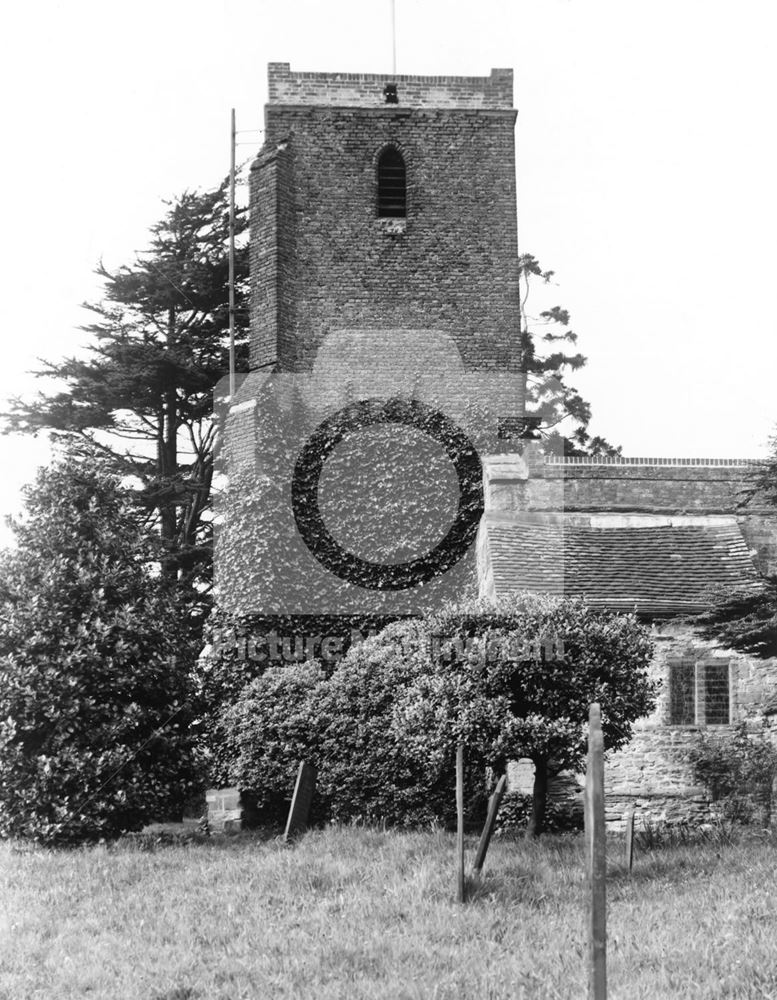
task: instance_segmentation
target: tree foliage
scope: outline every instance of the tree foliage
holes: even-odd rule
[[[306,759],[317,764],[317,810],[335,821],[384,822],[400,826],[455,822],[455,774],[445,753],[435,755],[433,746],[423,758],[409,748],[395,718],[404,694],[429,666],[427,635],[422,622],[413,620],[394,623],[350,650],[328,678],[316,662],[270,668],[248,685],[234,703],[224,707],[212,732],[213,780],[251,791],[259,808],[270,809],[289,797],[299,760]],[[484,783],[484,768],[469,768],[470,804],[476,810]]]
[[[578,338],[570,327],[570,313],[559,305],[541,311],[537,317],[530,317],[526,306],[533,284],[550,285],[554,276],[554,271],[544,270],[534,255],[526,254],[519,257],[519,272],[521,284],[521,342],[523,363],[527,374],[527,400],[532,414],[539,419],[541,431],[550,449],[561,450],[567,455],[618,455],[622,450],[600,436],[590,436],[588,429],[592,414],[590,405],[566,380],[569,375],[585,366],[587,359],[581,352],[568,350],[576,346]]]
[[[772,809],[772,785],[777,772],[777,751],[765,726],[760,732],[749,733],[746,723],[742,722],[736,726],[732,733],[718,734],[700,734],[695,745],[691,748],[690,759],[696,780],[706,787],[722,818],[735,822],[748,823],[760,818],[764,825],[769,825]]]
[[[296,764],[302,756],[317,764],[320,787],[332,816],[345,821],[359,817],[399,824],[453,820],[455,761],[456,744],[465,743],[472,804],[476,804],[487,766],[502,771],[509,760],[527,757],[535,761],[536,773],[532,834],[542,831],[547,781],[555,772],[580,766],[586,750],[588,707],[593,700],[601,703],[606,746],[615,750],[629,740],[632,722],[653,709],[654,686],[646,674],[653,649],[645,629],[631,617],[592,611],[576,601],[525,594],[494,602],[468,600],[422,618],[397,622],[352,648],[327,680],[313,664],[305,675],[307,693],[301,692],[296,673],[285,683],[282,675],[290,668],[275,668],[252,682],[226,713],[221,739],[214,748],[220,778],[268,797],[282,792],[277,777],[288,791]],[[553,661],[532,652],[563,638],[563,656]]]
[[[318,663],[311,661],[305,663],[270,667],[251,682],[234,702],[227,702],[216,715],[209,730],[209,741],[212,752],[210,779],[216,787],[235,786],[252,791],[255,807],[269,819],[280,819],[291,793],[299,762],[309,758],[317,739],[319,720],[314,713],[316,701],[313,696],[324,675]]]
[[[698,616],[694,621],[704,637],[759,658],[777,657],[777,577],[764,578],[762,588],[755,593],[752,588],[741,590],[715,591],[712,595],[713,603],[709,610]]]
[[[711,605],[709,610],[693,619],[693,624],[699,628],[704,637],[759,658],[777,657],[777,574],[765,575],[758,590],[751,587],[733,590],[716,590],[710,593]],[[777,436],[772,441],[772,454],[766,461],[754,467],[742,492],[740,506],[743,513],[756,506],[773,512],[773,517],[777,520]]]
[[[65,385],[58,393],[42,393],[33,401],[14,400],[6,430],[34,433],[44,429],[99,449],[117,474],[133,477],[139,485],[136,502],[158,529],[163,542],[163,574],[173,585],[201,593],[210,580],[211,530],[208,511],[213,465],[214,426],[211,418],[213,387],[228,370],[228,190],[226,182],[210,192],[188,192],[169,202],[163,218],[152,227],[149,248],[132,264],[111,272],[101,263],[96,271],[105,284],[103,301],[84,304],[95,320],[82,328],[91,337],[84,356],[44,363],[39,375]],[[247,320],[247,248],[241,244],[236,254],[236,323],[239,363],[245,365]],[[247,222],[241,213],[236,223],[239,237]]]
[[[647,674],[653,651],[647,630],[633,617],[592,610],[579,601],[525,593],[488,601],[481,599],[461,602],[428,616],[429,637],[472,654],[432,657],[431,669],[420,676],[399,715],[406,740],[422,754],[430,733],[434,744],[450,757],[459,741],[497,771],[503,771],[509,760],[531,759],[535,767],[533,810],[528,831],[533,836],[543,830],[548,780],[556,773],[580,768],[586,754],[588,706],[597,701],[602,709],[602,729],[607,750],[617,750],[630,740],[632,722],[653,710],[656,687]]]
[[[18,547],[0,553],[0,833],[54,843],[111,836],[181,807],[193,780],[193,753],[187,729],[190,719],[186,614],[154,570],[159,545],[138,522],[138,512],[98,454],[88,456],[67,451],[26,490],[26,515],[14,524]]]

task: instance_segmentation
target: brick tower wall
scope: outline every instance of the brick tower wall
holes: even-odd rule
[[[269,65],[270,100],[265,109],[266,143],[251,172],[252,368],[278,361],[283,370],[309,371],[321,340],[333,329],[431,328],[452,334],[467,368],[517,368],[518,294],[514,127],[511,70],[496,70],[484,78],[443,78],[291,73],[286,63]],[[386,143],[398,146],[405,159],[407,174],[407,219],[377,218],[377,157]],[[386,105],[382,90],[386,82],[396,82],[399,103]]]

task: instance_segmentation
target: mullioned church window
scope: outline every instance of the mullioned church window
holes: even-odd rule
[[[702,660],[691,657],[683,657],[669,662],[670,725],[728,725],[731,720],[730,675],[729,661],[712,659]]]

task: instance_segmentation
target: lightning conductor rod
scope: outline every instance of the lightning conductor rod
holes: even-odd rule
[[[230,402],[234,402],[235,388],[235,183],[236,133],[235,108],[231,108],[230,146],[230,173],[229,196],[229,252],[228,261],[229,269],[228,282],[229,304],[229,388]]]
[[[392,28],[392,75],[396,77],[396,0],[391,0]]]

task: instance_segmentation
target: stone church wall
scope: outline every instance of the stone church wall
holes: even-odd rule
[[[671,820],[696,820],[708,814],[708,800],[704,789],[695,784],[687,754],[701,733],[727,735],[735,723],[744,722],[755,731],[760,729],[764,716],[764,709],[777,687],[777,660],[755,660],[740,654],[707,646],[694,637],[691,630],[680,625],[672,624],[655,628],[657,651],[654,664],[655,674],[663,683],[654,715],[636,724],[633,741],[623,750],[613,755],[606,765],[606,793],[609,818],[615,821],[631,803],[653,818]],[[730,679],[731,726],[677,726],[670,723],[669,661],[683,657],[728,662]]]
[[[653,628],[656,652],[651,671],[653,677],[662,683],[653,715],[634,723],[632,740],[622,750],[607,755],[605,762],[605,805],[607,822],[614,829],[621,827],[628,808],[635,806],[641,821],[699,823],[710,819],[710,801],[705,788],[695,783],[688,755],[701,733],[727,736],[737,722],[746,722],[752,731],[759,732],[765,718],[768,731],[777,738],[772,717],[763,714],[777,690],[777,659],[757,660],[701,642],[688,627],[673,622],[657,624]],[[670,662],[680,659],[729,663],[731,725],[673,725],[671,721],[669,676]],[[524,761],[510,767],[510,789],[527,793],[531,791],[533,772],[530,762]],[[555,781],[571,803],[582,799],[583,776],[564,774]]]

